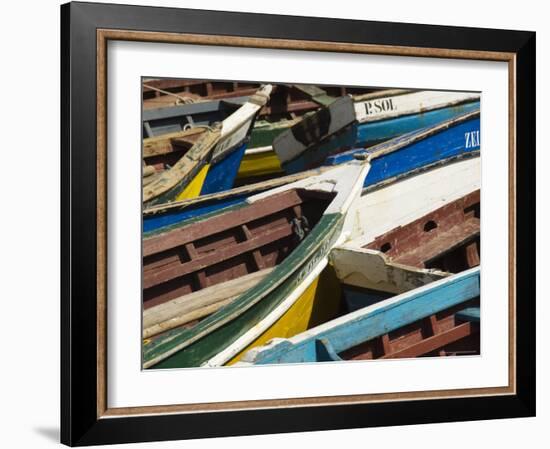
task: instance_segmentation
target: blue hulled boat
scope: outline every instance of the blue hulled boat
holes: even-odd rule
[[[429,355],[445,347],[450,354],[467,353],[462,349],[467,339],[473,340],[476,336],[479,343],[479,316],[480,268],[476,267],[458,274],[452,275],[347,314],[288,339],[275,339],[264,346],[250,350],[238,365],[256,365],[292,363],[329,362],[348,360],[360,360],[378,358],[399,358]],[[445,323],[432,333],[423,331],[424,321],[431,321],[433,325],[437,315],[447,317]],[[399,343],[392,342],[389,336],[391,332],[398,333],[401,328]]]
[[[329,156],[358,147],[367,148],[398,136],[447,121],[473,111],[479,111],[479,94],[426,91],[419,91],[371,100],[361,101],[354,97],[354,102],[341,99],[322,109],[305,120],[297,124],[274,140],[273,147],[279,158],[283,169],[288,173],[295,173],[321,165]]]
[[[459,158],[480,153],[480,130],[479,109],[433,126],[396,138],[368,149],[359,148],[327,158],[326,164],[331,165],[341,164],[353,159],[357,153],[366,153],[371,159],[371,168],[365,182],[365,188],[373,188],[378,185],[412,173],[435,164],[443,164]],[[191,218],[227,207],[235,206],[243,202],[248,196],[297,179],[301,176],[309,176],[316,173],[313,171],[289,176],[235,189],[217,194],[146,210],[143,219],[143,232],[156,232],[166,226],[170,226]]]

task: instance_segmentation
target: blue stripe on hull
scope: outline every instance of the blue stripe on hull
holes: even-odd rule
[[[480,128],[480,118],[475,118],[431,136],[411,145],[406,146],[401,149],[374,159],[371,163],[371,168],[365,181],[364,188],[377,183],[447,158],[453,157],[479,150],[480,144],[478,139]],[[359,148],[327,158],[326,165],[338,165],[353,160],[353,154],[364,152],[364,148]],[[472,133],[477,133],[475,139],[471,140]]]
[[[282,165],[287,174],[291,174],[317,167],[322,164],[333,165],[344,162],[345,160],[334,159],[337,155],[350,148],[355,147],[365,148],[401,135],[435,125],[464,114],[479,109],[480,102],[473,102],[446,108],[380,121],[354,125],[346,131],[332,137],[327,141],[306,151],[295,159]],[[347,160],[354,159],[351,154]]]
[[[205,180],[200,194],[203,195],[225,191],[232,188],[236,178],[239,167],[247,146],[246,142],[230,154],[221,160],[210,166],[208,173]]]
[[[364,188],[377,183],[433,163],[440,160],[479,150],[481,146],[477,143],[466,147],[466,134],[474,132],[480,133],[480,120],[478,118],[461,124],[397,151],[371,161],[371,167],[364,184]]]
[[[153,231],[181,222],[187,219],[202,215],[211,212],[236,204],[243,203],[246,199],[247,195],[244,194],[239,196],[205,204],[196,206],[192,206],[182,210],[178,210],[143,217],[143,233],[147,233]]]
[[[479,109],[481,103],[477,102],[473,102],[455,106],[393,119],[360,124],[358,130],[356,145],[366,147],[379,142],[387,140],[391,138],[423,128],[435,125],[442,122]]]
[[[411,145],[406,146],[401,149],[375,159],[371,163],[371,168],[365,181],[364,187],[368,187],[377,183],[434,163],[438,161],[451,158],[479,150],[480,146],[478,141],[466,148],[466,134],[480,130],[480,121],[478,117],[431,136]],[[183,210],[145,217],[143,223],[143,231],[148,232],[181,222],[187,219],[243,202],[246,197],[242,195],[210,203],[190,207]],[[331,156],[326,160],[326,165],[337,165],[353,159],[353,153],[366,151],[362,148]],[[234,164],[231,170],[235,177],[240,162]],[[244,155],[244,147],[239,149]],[[343,135],[339,137],[341,142],[344,137]],[[200,194],[205,194],[204,189]],[[224,190],[231,188],[227,186]],[[220,170],[222,174],[226,172]]]
[[[295,344],[288,340],[284,340],[261,352],[255,359],[254,364],[298,363],[340,360],[339,353],[411,323],[479,296],[479,267],[436,282],[426,289],[417,289],[399,296],[400,301],[390,300],[385,303],[380,303],[380,307],[370,312],[357,313],[346,320],[341,320],[332,326],[322,331],[315,332],[315,328],[309,331],[309,337]]]

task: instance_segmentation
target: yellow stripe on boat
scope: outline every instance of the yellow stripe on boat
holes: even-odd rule
[[[195,198],[199,196],[201,191],[207,174],[209,169],[210,164],[204,165],[199,172],[194,178],[178,196],[177,195],[176,201]]]
[[[231,365],[239,361],[246,352],[254,347],[263,345],[273,338],[289,338],[336,317],[340,307],[341,299],[341,289],[333,268],[329,265],[309,286],[287,311],[268,329],[233,358],[225,364]]]
[[[237,177],[239,179],[262,176],[266,175],[283,173],[279,160],[275,152],[272,149],[268,151],[257,153],[245,153],[240,165]]]

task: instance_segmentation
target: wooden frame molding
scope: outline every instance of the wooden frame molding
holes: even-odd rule
[[[98,209],[97,227],[98,263],[97,281],[98,285],[97,346],[98,357],[97,370],[97,418],[121,416],[237,410],[331,405],[461,397],[478,397],[516,394],[515,365],[516,361],[515,328],[515,259],[512,251],[515,244],[515,159],[516,148],[515,139],[515,53],[504,52],[460,50],[433,48],[393,46],[278,39],[250,38],[233,36],[168,33],[106,29],[97,29],[97,110],[98,114],[97,129],[97,159],[98,181],[97,187]],[[510,99],[509,104],[509,170],[510,174],[509,201],[509,292],[509,385],[505,387],[475,388],[470,389],[391,393],[307,398],[289,398],[272,400],[246,401],[116,408],[107,408],[106,324],[107,320],[106,299],[107,268],[106,263],[106,208],[107,123],[106,110],[107,88],[107,45],[108,41],[124,41],[170,43],[193,45],[224,46],[281,49],[303,51],[343,52],[352,53],[438,58],[467,59],[508,62]]]
[[[534,416],[536,409],[535,231],[536,37],[534,32],[259,14],[74,2],[61,6],[61,363],[61,441],[70,446],[293,432]],[[490,61],[507,63],[509,76],[508,144],[509,268],[508,329],[509,333],[508,385],[500,387],[303,398],[110,408],[107,395],[107,263],[108,163],[107,150],[108,42],[123,41],[250,48]]]

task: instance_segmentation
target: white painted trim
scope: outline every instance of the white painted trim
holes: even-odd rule
[[[304,279],[301,284],[294,289],[291,294],[266,317],[230,345],[202,365],[204,367],[212,367],[221,366],[230,360],[247,346],[260,336],[280,318],[299,298],[322,272],[328,262],[328,257],[324,257],[317,265]]]
[[[267,153],[273,151],[273,147],[271,145],[267,146],[254,148],[250,148],[246,149],[245,154],[246,155],[251,155]]]
[[[354,106],[357,120],[360,123],[364,123],[382,120],[419,113],[451,106],[468,101],[479,101],[480,97],[479,93],[467,93],[436,91],[421,91],[419,92],[383,97],[371,100],[355,102]]]
[[[427,214],[480,188],[481,180],[481,162],[479,157],[474,157],[436,168],[402,180],[361,196],[355,207],[354,214],[348,218],[354,222],[350,230],[352,240],[347,245],[354,247],[361,247],[369,243],[379,236],[397,227],[411,222]]]

